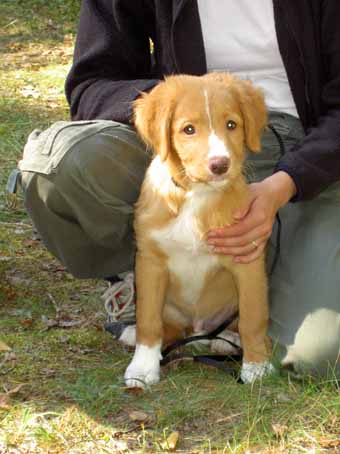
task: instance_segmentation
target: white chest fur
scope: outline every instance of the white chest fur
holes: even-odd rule
[[[200,236],[196,221],[196,217],[203,203],[207,203],[210,191],[205,191],[199,188],[188,194],[185,202],[180,211],[179,215],[164,228],[160,230],[155,230],[150,233],[152,237],[166,254],[168,257],[168,263],[169,271],[180,281],[181,295],[185,304],[195,304],[199,299],[205,280],[206,274],[214,268],[218,266],[218,258],[211,253],[205,242]]]

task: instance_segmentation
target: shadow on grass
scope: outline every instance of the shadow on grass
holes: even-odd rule
[[[79,15],[81,0],[56,0],[52,2],[47,2],[44,0],[2,0],[0,6],[0,24],[4,32],[2,36],[0,32],[0,42],[2,42],[2,46],[0,46],[0,52],[8,52],[7,45],[11,43],[30,42],[41,42],[63,41],[65,33],[75,33]]]

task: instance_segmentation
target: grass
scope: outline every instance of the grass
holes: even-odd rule
[[[340,393],[335,380],[317,382],[307,377],[297,382],[287,373],[279,374],[253,386],[242,386],[221,372],[196,365],[186,364],[164,371],[161,383],[139,394],[127,392],[122,377],[132,353],[117,344],[101,329],[104,318],[100,295],[103,290],[102,282],[73,279],[35,237],[30,221],[23,207],[21,194],[16,200],[5,195],[5,185],[8,174],[20,157],[27,135],[35,128],[43,129],[55,121],[69,118],[63,91],[64,80],[71,62],[79,5],[79,0],[61,0],[50,2],[39,0],[2,0],[0,6],[0,50],[2,64],[0,74],[0,338],[12,350],[0,352],[0,453],[87,453],[164,452],[162,444],[173,430],[180,432],[177,452],[190,453],[340,453]],[[80,324],[69,328],[53,327],[48,329],[47,320],[56,320],[57,312],[62,319]],[[131,419],[131,413],[138,410],[146,414],[143,422]]]

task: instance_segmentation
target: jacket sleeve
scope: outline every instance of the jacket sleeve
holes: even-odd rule
[[[338,19],[340,15],[340,2],[336,0],[327,0],[322,2],[324,10],[321,20],[321,27],[322,41],[321,45],[322,57],[325,67],[325,80],[322,90],[322,102],[324,114],[320,116],[315,126],[307,131],[304,140],[288,151],[277,165],[276,171],[282,170],[288,173],[293,179],[297,188],[297,193],[292,202],[311,199],[332,184],[340,179],[340,28],[338,24]]]
[[[131,122],[132,111],[131,104],[138,96],[141,91],[151,90],[159,81],[151,78],[152,68],[149,39],[153,34],[153,23],[152,12],[145,7],[142,0],[127,1],[123,0],[83,0],[72,68],[67,78],[65,88],[67,99],[70,105],[71,115],[72,120],[105,119],[127,123]]]

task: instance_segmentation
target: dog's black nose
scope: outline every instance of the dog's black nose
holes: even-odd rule
[[[226,173],[229,167],[230,163],[230,159],[226,157],[222,156],[217,156],[219,157],[214,157],[210,158],[208,162],[208,166],[210,170],[213,174],[220,175]]]

